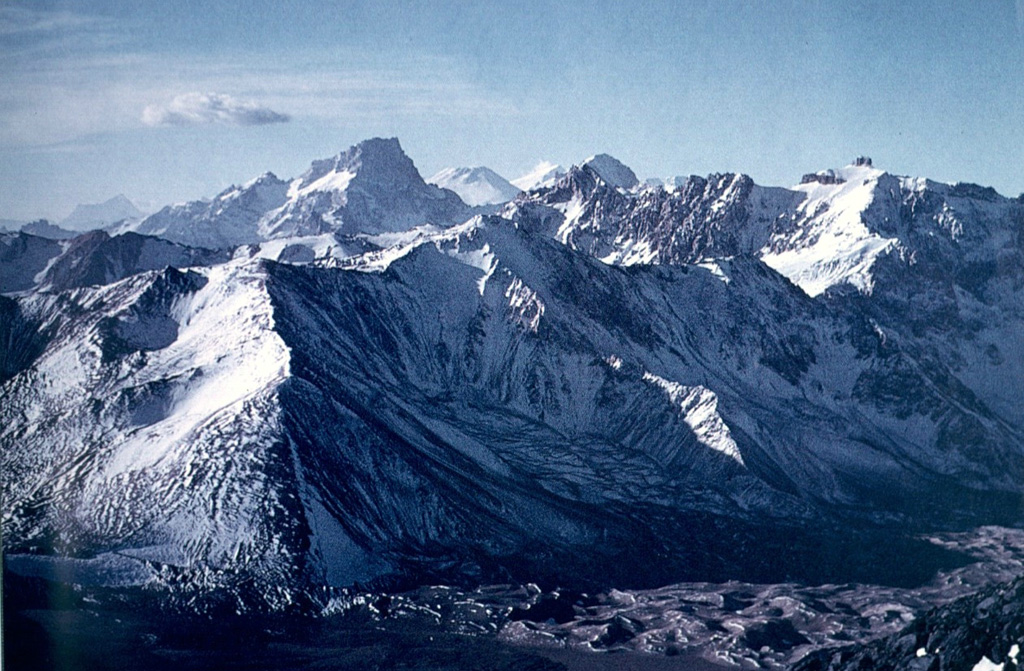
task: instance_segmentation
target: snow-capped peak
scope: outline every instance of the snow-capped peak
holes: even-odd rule
[[[273,172],[268,171],[255,178],[250,180],[243,185],[242,189],[247,189],[266,184],[274,184],[282,182]]]
[[[407,230],[425,224],[450,224],[465,219],[469,209],[456,194],[425,183],[412,161],[403,151],[397,139],[374,138],[362,142],[330,158],[314,161],[305,173],[287,182],[268,172],[243,185],[229,188],[210,201],[197,201],[163,209],[128,230],[159,236],[184,245],[218,249],[296,237],[315,237],[331,233],[352,234]]]
[[[511,181],[511,184],[525,191],[530,191],[535,189],[553,186],[561,176],[566,175],[566,170],[560,165],[547,161],[542,161],[535,166],[530,172],[518,178]]]
[[[597,154],[585,160],[582,165],[593,169],[604,181],[613,186],[629,190],[638,185],[639,181],[633,171],[627,166],[608,154]]]
[[[868,180],[876,179],[886,172],[874,167],[871,157],[859,156],[843,168],[822,170],[815,173],[804,174],[800,184],[796,188],[800,190],[808,190],[807,185],[819,184],[824,185],[836,185],[851,181],[864,183]]]
[[[876,179],[886,172],[873,166],[871,158],[860,156],[843,168],[836,170],[836,174],[848,181]]]
[[[253,198],[265,201],[269,204],[275,202],[281,202],[287,183],[280,179],[273,172],[266,172],[248,181],[239,186],[233,185],[216,196],[214,200],[223,202],[241,197],[248,194]]]
[[[87,230],[102,227],[128,219],[133,220],[141,218],[144,214],[124,195],[120,194],[102,203],[77,205],[72,213],[59,223],[63,228],[73,230]]]
[[[486,167],[479,166],[475,167],[447,168],[428,178],[427,182],[453,191],[459,195],[466,204],[473,206],[500,204],[505,203],[515,198],[522,191],[497,173]]]
[[[410,181],[418,182],[423,181],[412,161],[403,151],[397,138],[374,138],[363,141],[333,157],[315,161],[303,175],[292,182],[289,198],[315,191],[344,191],[357,173],[367,180],[389,185]]]
[[[800,223],[795,234],[776,235],[765,250],[761,258],[766,264],[786,276],[812,297],[835,285],[848,284],[863,292],[871,292],[874,280],[871,269],[878,257],[894,248],[898,241],[894,238],[883,236],[867,217],[868,210],[877,200],[880,179],[888,173],[873,167],[870,158],[860,157],[847,166],[805,175],[800,184],[792,188],[807,195],[795,215]]]

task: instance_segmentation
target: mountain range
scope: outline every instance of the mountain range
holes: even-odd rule
[[[1024,315],[1023,202],[982,187],[891,175],[862,157],[846,167],[811,173],[793,188],[759,186],[742,173],[687,177],[667,187],[646,183],[610,155],[597,155],[560,175],[517,185],[525,191],[498,205],[425,183],[396,140],[373,139],[324,160],[288,182],[268,173],[208,200],[171,206],[116,231],[49,242],[24,233],[0,235],[0,440],[4,551],[9,565],[30,576],[67,571],[88,584],[144,587],[197,610],[229,594],[238,608],[282,610],[344,586],[544,581],[578,588],[655,586],[685,580],[897,581],[920,532],[1020,522],[1024,478]],[[434,180],[456,186],[456,173]]]
[[[121,229],[161,237],[180,244],[216,249],[256,243],[272,239],[313,238],[321,235],[401,232],[423,224],[449,225],[470,217],[470,208],[455,193],[424,182],[410,159],[405,155],[396,139],[376,139],[364,142],[332,158],[315,161],[305,173],[289,181],[282,180],[271,173],[266,173],[243,185],[230,187],[209,201],[198,201],[166,207],[137,223],[131,223]]]

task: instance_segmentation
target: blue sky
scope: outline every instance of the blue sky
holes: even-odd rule
[[[1024,192],[1024,0],[828,2],[823,0],[627,2],[413,2],[409,1],[341,2],[61,2],[0,1],[0,219],[63,218],[78,202],[98,202],[122,192],[145,208],[206,196],[268,170],[287,178],[369,136],[397,136],[425,177],[444,167],[484,164],[513,179],[543,159],[570,164],[598,152],[612,153],[644,177],[742,170],[764,184],[790,185],[805,172],[841,165],[862,153],[892,172],[990,184],[1009,196]]]

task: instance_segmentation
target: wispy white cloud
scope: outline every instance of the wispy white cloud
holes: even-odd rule
[[[493,119],[519,115],[516,104],[490,92],[459,71],[458,64],[438,57],[381,60],[347,53],[321,54],[308,58],[296,53],[270,62],[220,55],[185,56],[104,49],[95,52],[77,51],[73,54],[20,60],[12,64],[0,51],[0,72],[4,72],[6,87],[0,87],[0,147],[59,143],[95,134],[123,132],[149,125],[183,125],[195,127],[234,124],[274,123],[286,114],[294,120],[351,123],[387,120],[474,118]],[[216,91],[205,99],[199,94],[180,95],[184,91]],[[227,100],[216,96],[228,92]]]
[[[156,50],[139,38],[132,24],[106,17],[28,9],[0,2],[0,68],[5,86],[0,86],[0,147],[45,147],[100,135],[111,136],[149,125],[205,126],[280,123],[290,117],[297,123],[399,124],[418,119],[497,118],[518,115],[515,103],[497,96],[478,80],[472,70],[451,57],[421,54],[376,53],[371,50],[291,50],[257,57],[236,52]],[[206,91],[215,93],[180,95],[187,91]]]
[[[44,11],[22,6],[5,4],[0,6],[0,36],[40,34],[56,31],[78,30],[88,28],[95,28],[105,23],[102,19],[66,11]]]
[[[31,69],[48,64],[51,59],[63,59],[71,61],[84,54],[92,54],[104,49],[122,50],[132,42],[132,32],[126,28],[126,23],[111,18],[60,10],[41,10],[0,1],[0,65],[8,72],[23,69]]]
[[[144,108],[141,119],[147,126],[161,126],[165,125],[184,126],[219,123],[235,125],[252,126],[287,122],[291,118],[286,114],[280,113],[251,101],[237,99],[225,94],[192,92],[179,95],[169,102],[162,104],[150,104]]]

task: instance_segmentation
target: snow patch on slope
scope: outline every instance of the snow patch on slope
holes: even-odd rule
[[[865,220],[865,213],[875,200],[879,178],[886,173],[866,165],[852,165],[831,173],[826,183],[811,181],[792,188],[807,195],[793,216],[796,221],[796,232],[777,233],[763,250],[760,257],[763,262],[788,278],[810,296],[818,296],[830,287],[849,283],[863,293],[870,293],[873,287],[872,267],[879,256],[895,248],[899,240],[881,236],[870,229]]]
[[[741,465],[745,465],[738,446],[732,437],[729,428],[718,413],[718,397],[714,392],[702,386],[687,386],[666,379],[646,371],[643,376],[644,381],[657,386],[664,390],[670,401],[679,407],[683,419],[690,427],[700,443],[731,458]]]
[[[487,282],[491,277],[497,268],[498,262],[496,255],[492,252],[488,243],[485,243],[480,249],[463,252],[457,250],[449,251],[449,253],[468,265],[477,268],[484,273],[478,282],[478,289],[480,296],[483,296],[485,291]]]
[[[605,264],[627,266],[642,264],[646,265],[656,263],[658,258],[658,252],[647,239],[637,239],[624,236],[616,237],[614,249],[606,256],[598,258]],[[563,237],[567,237],[570,231],[568,229],[561,233]]]
[[[345,170],[333,170],[306,184],[303,178],[296,178],[290,183],[287,195],[288,199],[296,199],[314,192],[345,192],[356,173],[345,168]]]
[[[536,333],[545,310],[545,305],[539,298],[536,291],[529,287],[520,278],[515,277],[506,289],[505,296],[509,301],[509,306],[512,310],[514,318],[522,325],[532,332]]]
[[[185,442],[186,436],[227,408],[239,407],[249,397],[286,378],[289,373],[288,349],[273,330],[273,314],[263,288],[264,277],[257,263],[235,262],[207,269],[209,282],[195,294],[186,295],[173,304],[170,313],[179,328],[176,339],[167,347],[151,352],[147,368],[141,372],[154,377],[170,371],[189,371],[186,382],[180,385],[173,395],[166,416],[129,436],[108,465],[108,478],[128,470],[141,470],[165,457],[169,447]]]

